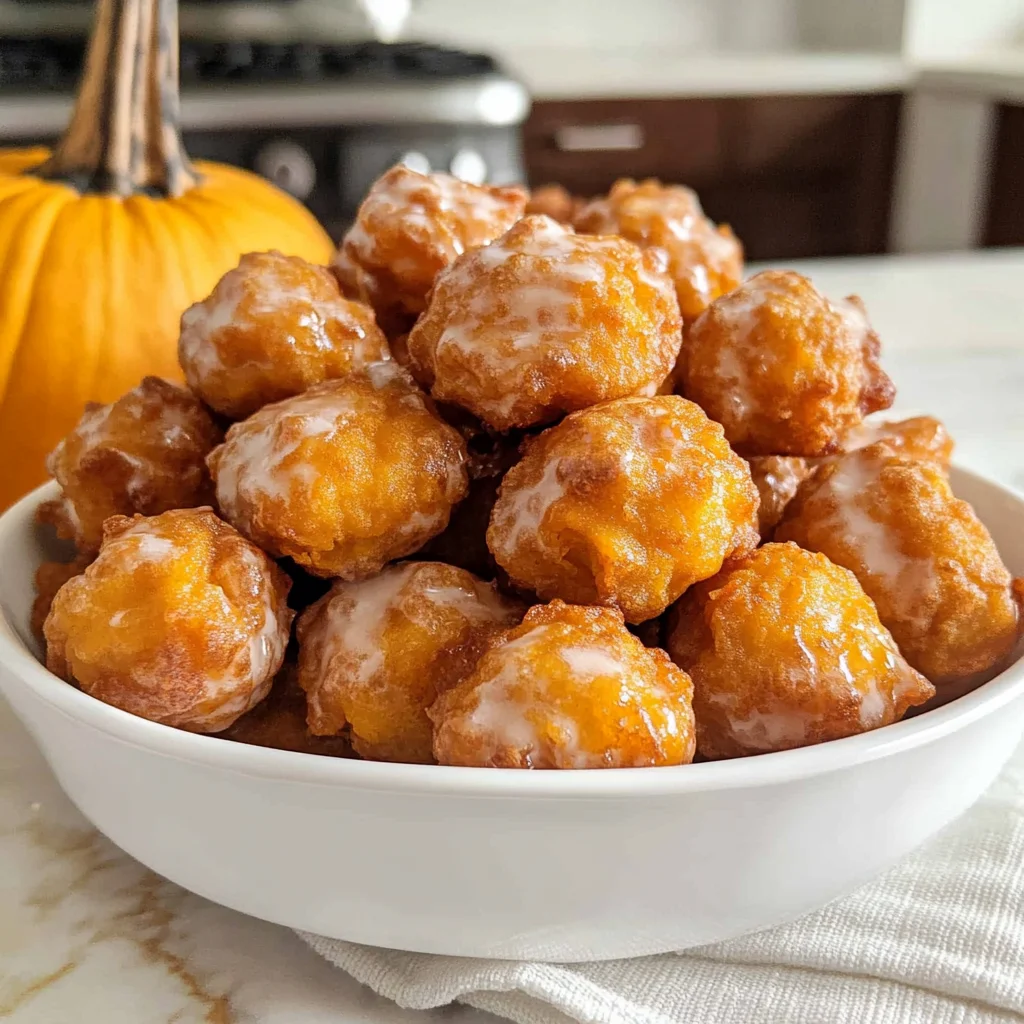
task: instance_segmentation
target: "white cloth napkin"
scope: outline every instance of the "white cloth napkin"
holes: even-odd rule
[[[561,965],[453,958],[376,949],[307,934],[300,936],[317,952],[377,992],[404,1007],[422,1009],[462,1002],[524,1024],[565,1024],[569,1020],[598,1024],[825,1024],[989,1024],[1024,1021],[1024,747],[1020,748],[995,784],[967,814],[879,880],[792,924],[730,941],[673,954],[600,963]]]

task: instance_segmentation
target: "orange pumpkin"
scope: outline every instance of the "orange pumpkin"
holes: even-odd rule
[[[0,510],[45,477],[44,457],[77,420],[86,400],[111,401],[149,373],[177,378],[176,345],[181,311],[210,292],[219,277],[249,251],[275,249],[326,264],[334,248],[325,232],[304,207],[260,178],[236,168],[200,162],[193,166],[183,150],[178,126],[177,13],[175,0],[100,0],[84,74],[70,126],[52,154],[42,149],[0,151]]]

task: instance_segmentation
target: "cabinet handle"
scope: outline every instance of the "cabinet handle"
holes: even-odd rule
[[[621,151],[638,150],[644,145],[644,135],[642,127],[637,124],[601,124],[597,125],[584,125],[564,126],[557,129],[554,134],[554,141],[557,148],[564,152]]]

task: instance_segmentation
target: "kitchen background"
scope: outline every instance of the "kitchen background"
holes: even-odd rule
[[[399,159],[419,169],[445,169],[473,181],[559,183],[577,195],[601,193],[619,176],[654,176],[695,186],[712,218],[731,222],[752,260],[1024,244],[1024,5],[1024,0],[603,0],[308,0],[181,3],[183,120],[189,152],[254,168],[305,201],[337,238],[372,179]],[[93,4],[0,0],[0,145],[53,141],[66,122]]]

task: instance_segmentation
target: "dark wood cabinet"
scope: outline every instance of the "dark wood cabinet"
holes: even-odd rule
[[[1004,104],[996,110],[987,208],[982,241],[985,246],[1024,246],[1024,107]]]
[[[606,191],[610,183],[620,177],[661,177],[667,180],[710,180],[719,173],[723,156],[722,121],[719,103],[651,99],[629,100],[549,102],[536,103],[524,128],[525,155],[531,184],[558,182],[576,194],[591,195]]]
[[[710,217],[730,223],[745,243],[749,260],[882,252],[886,250],[901,99],[896,93],[847,96],[778,96],[720,99],[579,101],[537,102],[523,133],[530,184],[556,182],[584,197],[604,192],[617,177],[656,177],[696,188]]]

